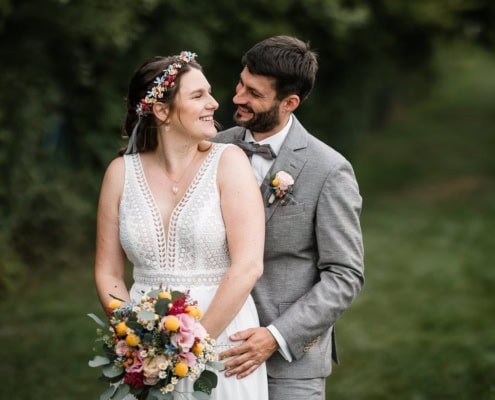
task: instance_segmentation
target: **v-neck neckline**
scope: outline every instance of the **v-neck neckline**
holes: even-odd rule
[[[138,163],[138,173],[144,185],[145,197],[152,214],[155,225],[156,233],[158,237],[162,236],[165,246],[162,246],[162,250],[160,256],[160,264],[165,266],[172,257],[169,253],[169,249],[174,247],[170,245],[175,239],[175,224],[182,210],[187,204],[204,174],[204,172],[208,167],[213,156],[216,151],[217,145],[213,144],[205,158],[200,164],[191,181],[177,204],[172,209],[167,224],[166,224],[157,202],[150,186],[144,170],[140,154],[136,152]],[[160,222],[157,224],[157,219]]]

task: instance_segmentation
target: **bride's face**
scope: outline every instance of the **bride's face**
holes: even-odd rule
[[[218,108],[218,104],[211,94],[211,87],[203,73],[199,70],[195,68],[191,68],[191,70],[184,73],[180,80],[180,85],[175,102],[173,110],[170,116],[170,127],[175,131],[181,132],[188,136],[202,140],[214,137],[217,133],[214,122],[214,113]]]

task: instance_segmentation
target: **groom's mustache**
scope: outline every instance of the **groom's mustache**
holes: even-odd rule
[[[254,112],[251,107],[247,106],[248,105],[243,105],[237,104],[237,107],[242,109],[242,111],[249,113],[253,113],[254,115]]]

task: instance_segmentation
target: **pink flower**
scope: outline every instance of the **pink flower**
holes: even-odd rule
[[[131,373],[141,373],[143,370],[143,360],[139,352],[135,358],[133,358],[133,363],[130,365],[126,367],[126,372]]]
[[[193,331],[194,337],[200,340],[201,340],[205,339],[207,335],[207,331],[206,330],[201,323],[200,324],[199,322],[195,324]]]
[[[190,368],[194,367],[196,364],[196,358],[194,354],[189,352],[183,352],[178,355],[179,358],[185,361]]]
[[[119,340],[116,345],[115,348],[115,353],[119,356],[124,356],[130,349],[126,343],[125,340]]]
[[[195,319],[187,314],[180,314],[176,315],[180,322],[180,330],[176,334],[171,337],[171,343],[176,347],[180,349],[184,352],[188,352],[193,345],[195,340],[194,330],[195,324]]]
[[[288,200],[284,198],[286,195],[292,193],[293,189],[294,180],[291,175],[284,171],[278,171],[275,176],[271,182],[271,188],[272,192],[268,199],[268,206],[274,203],[275,199],[284,199],[281,201],[281,205],[286,205],[288,202]]]
[[[275,179],[277,179],[279,183],[278,187],[279,185],[280,190],[284,191],[288,190],[289,186],[293,185],[294,184],[294,180],[291,175],[290,175],[284,171],[280,171],[275,175]]]

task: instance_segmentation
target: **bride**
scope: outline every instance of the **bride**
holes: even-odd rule
[[[137,300],[150,288],[170,287],[176,290],[188,290],[205,313],[200,322],[217,342],[218,352],[234,345],[228,338],[232,333],[259,325],[256,309],[250,292],[263,270],[264,214],[260,191],[244,152],[233,145],[213,144],[207,141],[217,134],[213,117],[218,104],[211,94],[211,88],[192,52],[182,52],[179,56],[151,58],[138,69],[130,81],[127,102],[128,110],[124,129],[129,137],[128,147],[108,165],[101,188],[97,218],[97,241],[95,267],[95,279],[98,296],[104,309],[114,296],[126,301]],[[268,399],[266,369],[264,363],[245,379],[227,378],[220,372],[217,388],[213,390],[212,399],[263,400]],[[133,264],[133,282],[129,291],[125,281],[126,258]]]

